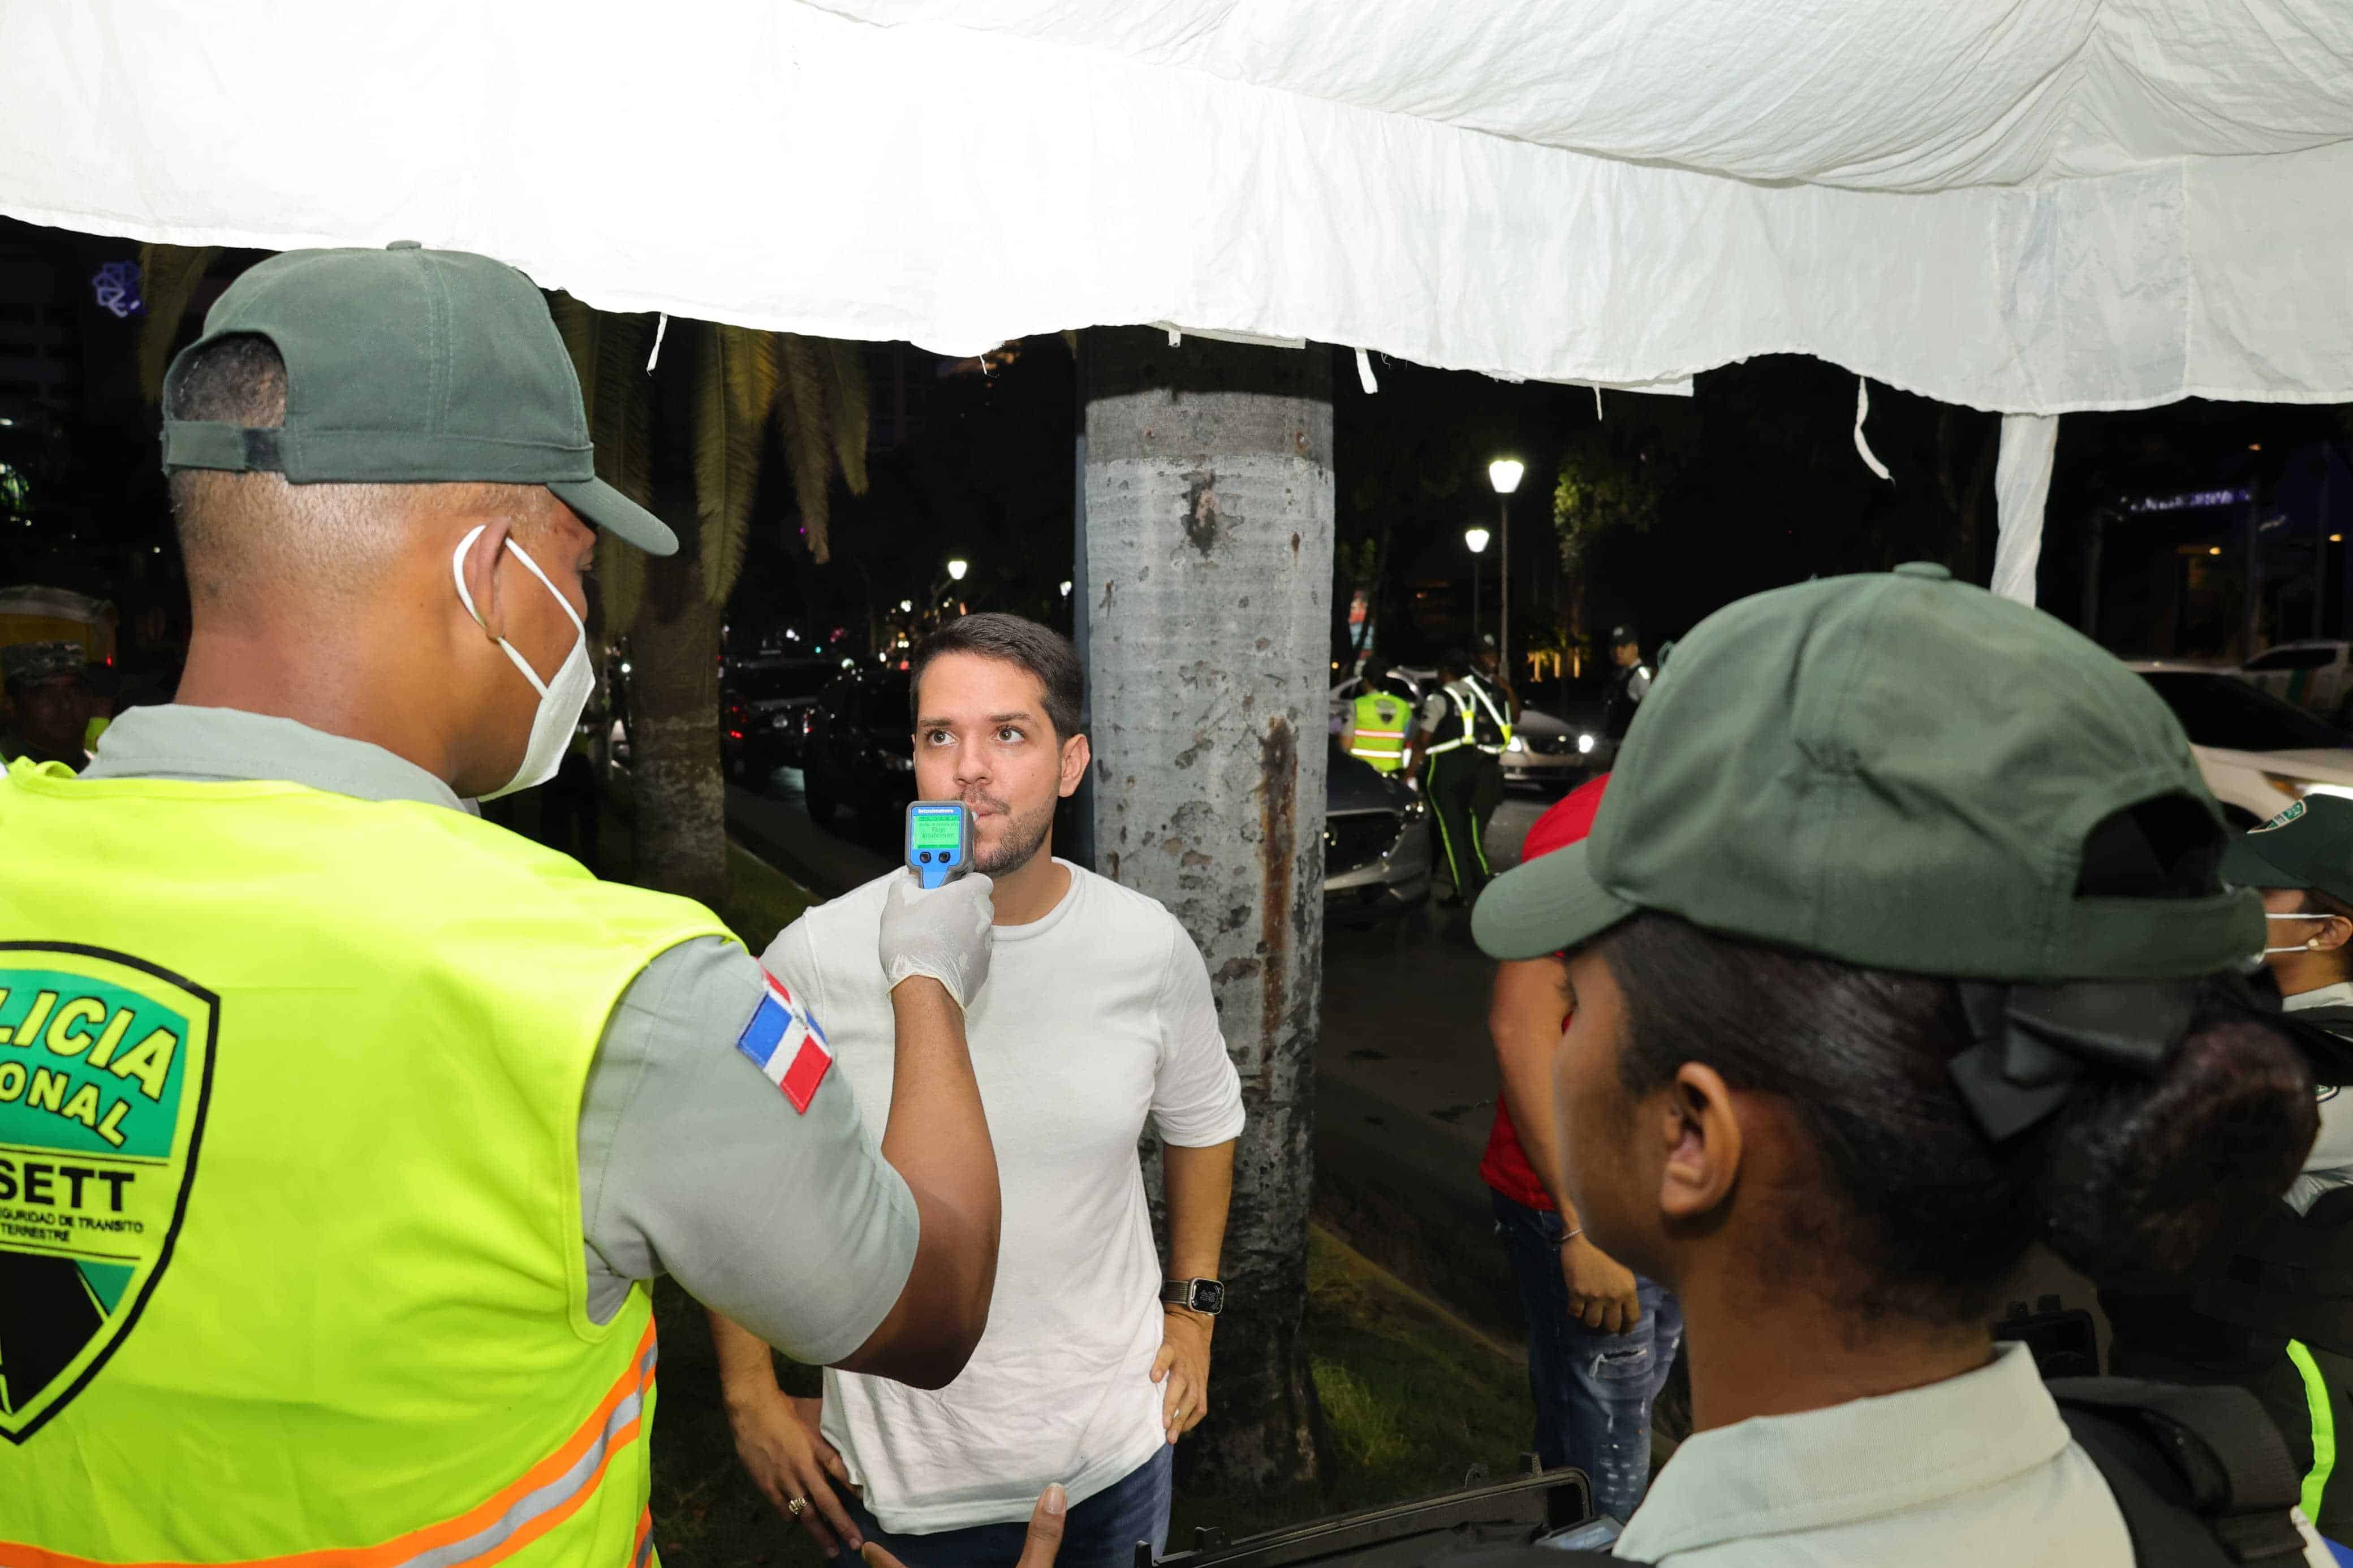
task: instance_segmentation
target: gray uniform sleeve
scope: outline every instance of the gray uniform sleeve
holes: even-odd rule
[[[739,946],[708,937],[672,947],[648,965],[612,1015],[586,1089],[580,1121],[580,1171],[592,1317],[607,1321],[634,1281],[668,1272],[691,1295],[807,1364],[830,1364],[852,1353],[881,1323],[902,1292],[916,1251],[919,1222],[911,1194],[867,1131],[844,1072],[828,1072],[804,1116],[735,1046],[765,992],[759,964]]]

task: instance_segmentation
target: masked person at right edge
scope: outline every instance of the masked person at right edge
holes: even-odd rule
[[[2353,1096],[2336,1087],[2353,1052],[2353,801],[2316,794],[2289,805],[2271,821],[2232,839],[2221,869],[2226,880],[2261,894],[2268,930],[2263,960],[2281,993],[2286,1023],[2301,1026],[2307,1053],[2325,1058],[2318,1102],[2319,1133],[2294,1184],[2266,1222],[2243,1231],[2227,1260],[2213,1260],[2201,1275],[2138,1290],[2104,1290],[2100,1302],[2112,1325],[2111,1366],[2119,1374],[2196,1383],[2232,1382],[2253,1394],[2278,1425],[2303,1480],[2303,1506],[2327,1540],[2353,1542],[2353,1465],[2338,1462],[2338,1444],[2353,1440],[2353,1290],[2337,1285],[2353,1256]]]
[[[2161,1519],[2192,1562],[2231,1560],[2198,1513],[2172,1512],[2119,1457],[2138,1455],[2126,1426],[2053,1400],[2024,1345],[1996,1346],[1989,1325],[2036,1241],[2095,1278],[2187,1267],[2288,1187],[2316,1131],[2310,1070],[2233,973],[2260,942],[2262,910],[2217,875],[2226,832],[2172,714],[2126,668],[2061,623],[1921,565],[1794,586],[1733,604],[1692,632],[1622,751],[1588,837],[1499,878],[1474,910],[1474,936],[1498,960],[1566,953],[1570,1021],[1553,1058],[1562,1179],[1593,1243],[1678,1296],[1685,1319],[1694,1430],[1662,1470],[1614,1549],[1618,1557],[1683,1568],[2118,1568],[2143,1562],[2126,1521]],[[2239,1546],[2270,1563],[2332,1561],[2299,1512],[2279,1439],[2239,1390],[2168,1391],[2229,1416],[2256,1507],[2231,1519]]]

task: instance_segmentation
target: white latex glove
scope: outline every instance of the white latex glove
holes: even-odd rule
[[[965,1006],[987,979],[993,940],[993,883],[989,877],[974,871],[934,889],[923,889],[912,870],[894,878],[888,890],[881,922],[878,953],[888,988],[919,973],[938,980],[960,1007]]]

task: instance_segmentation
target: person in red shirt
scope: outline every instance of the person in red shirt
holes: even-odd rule
[[[1546,1468],[1574,1465],[1589,1477],[1597,1510],[1623,1522],[1641,1500],[1650,1475],[1650,1413],[1672,1365],[1681,1339],[1681,1310],[1672,1293],[1630,1271],[1586,1240],[1572,1205],[1564,1198],[1549,1064],[1567,1024],[1565,961],[1558,954],[1499,964],[1488,1017],[1503,1084],[1480,1175],[1491,1189],[1498,1232],[1512,1263],[1530,1323],[1529,1376],[1536,1411],[1535,1448]],[[1523,863],[1586,837],[1609,781],[1606,773],[1575,789],[1539,818],[1524,839]]]

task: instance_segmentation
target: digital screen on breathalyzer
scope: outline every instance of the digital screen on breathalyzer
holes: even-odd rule
[[[951,812],[917,814],[912,822],[912,845],[917,850],[954,850],[961,844],[960,814]]]

